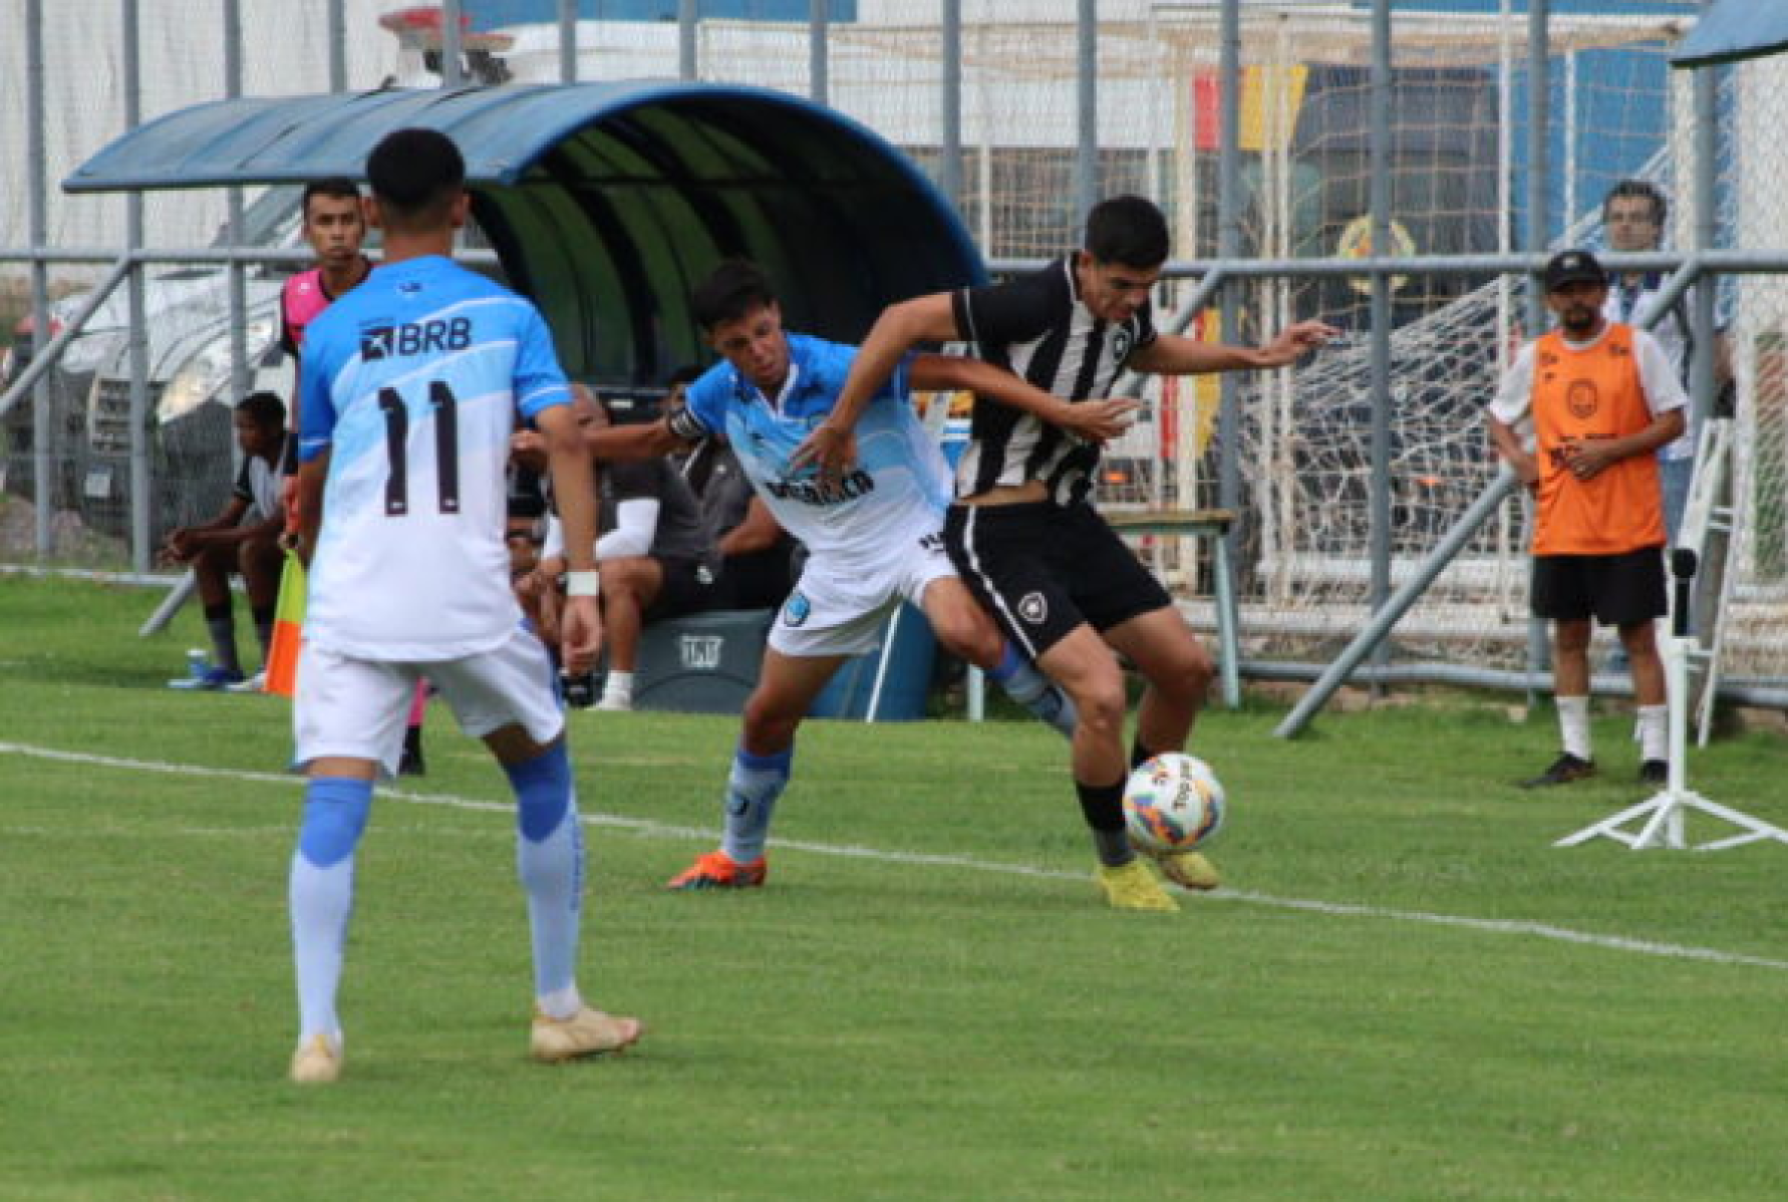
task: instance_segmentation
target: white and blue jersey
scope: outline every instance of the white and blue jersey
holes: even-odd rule
[[[305,635],[310,643],[340,654],[376,661],[439,661],[472,655],[501,645],[515,629],[521,614],[509,588],[508,557],[502,538],[505,505],[505,466],[517,413],[526,419],[571,397],[548,330],[535,306],[486,278],[432,255],[384,266],[316,318],[307,331],[303,355],[300,462],[329,453],[321,533],[309,576]]]
[[[883,566],[895,541],[907,532],[937,531],[950,497],[950,472],[938,448],[920,423],[908,396],[908,364],[903,362],[865,408],[856,427],[857,462],[837,484],[826,484],[812,465],[791,473],[788,456],[834,408],[858,349],[799,334],[789,334],[790,374],[779,396],[768,399],[741,373],[724,361],[710,369],[687,390],[687,410],[708,432],[725,434],[745,474],[783,528],[806,545],[814,560],[825,560],[832,570]]]

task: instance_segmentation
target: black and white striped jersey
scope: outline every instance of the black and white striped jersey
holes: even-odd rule
[[[1154,341],[1156,334],[1147,302],[1126,322],[1114,325],[1096,318],[1078,297],[1071,255],[1035,272],[996,285],[964,289],[952,294],[953,310],[959,332],[974,345],[980,359],[1018,374],[1039,388],[1069,402],[1105,399],[1132,352]],[[956,495],[971,496],[997,486],[1042,480],[1057,503],[1068,504],[1086,497],[1100,456],[1100,449],[1019,410],[989,398],[978,398],[973,414],[970,445],[958,465]]]

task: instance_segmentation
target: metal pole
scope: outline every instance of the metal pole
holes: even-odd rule
[[[1698,253],[1713,249],[1717,238],[1716,179],[1721,137],[1718,127],[1717,68],[1698,67],[1693,75],[1693,107],[1695,116],[1694,197],[1693,250]],[[1703,275],[1693,294],[1690,313],[1694,352],[1690,368],[1691,399],[1690,428],[1698,436],[1711,412],[1716,390],[1716,342],[1715,317],[1718,275]],[[1703,11],[1711,7],[1711,0],[1704,0]]]
[[[47,157],[45,133],[45,73],[42,0],[26,0],[29,239],[35,249],[47,244]],[[33,393],[34,545],[38,556],[47,557],[54,551],[52,522],[54,465],[51,454],[51,393],[47,377],[41,371]],[[32,358],[43,358],[49,339],[48,263],[38,259],[31,269],[32,327]]]
[[[809,37],[810,97],[816,104],[827,104],[829,91],[827,50],[827,40],[829,13],[828,0],[809,0]]]
[[[1218,260],[1225,262],[1241,258],[1240,156],[1239,152],[1241,61],[1240,0],[1223,0],[1220,23],[1220,148],[1218,183]],[[1219,506],[1239,512],[1241,503],[1240,450],[1240,380],[1233,372],[1222,376],[1218,430],[1219,452]],[[1224,287],[1220,309],[1221,336],[1226,342],[1238,340],[1241,308],[1239,289],[1232,284]],[[1236,522],[1225,536],[1231,564],[1241,564],[1240,524]]]
[[[1493,481],[1430,552],[1412,576],[1375,614],[1369,623],[1325,670],[1317,681],[1273,732],[1276,737],[1289,738],[1297,735],[1374,647],[1378,645],[1445,567],[1518,484],[1513,471],[1504,464]]]
[[[942,65],[941,96],[942,118],[939,185],[951,203],[960,213],[963,199],[962,124],[962,21],[961,0],[941,0]]]
[[[144,272],[141,263],[133,262],[128,284],[130,404],[129,475],[132,567],[137,572],[148,572],[150,564],[150,535],[151,464],[149,438],[147,317]],[[141,123],[140,21],[138,0],[122,0],[124,121],[127,132]],[[134,190],[127,195],[127,247],[134,255],[144,244],[144,210],[142,193]]]
[[[246,271],[244,263],[234,262],[228,266],[228,283],[232,404],[247,395],[250,385],[246,323]],[[241,18],[241,0],[224,0],[224,62],[226,99],[241,97],[243,77],[243,38]],[[232,246],[241,246],[245,238],[243,195],[242,188],[232,186],[227,193],[228,205],[229,239]]]
[[[575,83],[578,77],[577,58],[578,54],[577,33],[577,0],[558,0],[559,58],[559,78],[562,83]]]
[[[441,67],[442,87],[455,88],[463,85],[462,0],[442,0],[442,34]]]
[[[1692,83],[1695,126],[1693,251],[1699,255],[1713,249],[1718,238],[1717,175],[1722,139],[1718,121],[1718,67],[1696,67]],[[1719,275],[1701,275],[1694,290],[1690,311],[1693,352],[1690,364],[1690,404],[1689,427],[1697,457],[1695,475],[1701,475],[1702,435],[1713,412],[1718,386],[1716,367],[1718,359],[1716,309]],[[1704,630],[1715,634],[1707,643],[1717,649],[1726,574],[1732,570],[1729,542],[1708,536],[1710,547],[1717,547],[1719,554],[1704,554],[1701,571],[1696,574],[1694,608]],[[1714,504],[1731,504],[1732,495],[1729,473]],[[1718,660],[1710,659],[1700,662],[1701,681],[1709,680]],[[1711,0],[1704,0],[1704,13],[1711,5]]]
[[[329,0],[327,11],[327,24],[329,89],[333,94],[347,91],[345,0]]]
[[[1369,607],[1377,613],[1389,598],[1391,573],[1391,433],[1393,400],[1390,383],[1391,359],[1391,277],[1380,274],[1372,277],[1370,362],[1372,424],[1371,428],[1370,565]],[[1391,254],[1391,134],[1392,78],[1390,0],[1373,0],[1369,169],[1372,255],[1383,256]],[[1380,642],[1374,650],[1374,663],[1382,667],[1389,663],[1389,642]]]
[[[1550,243],[1549,170],[1549,20],[1550,0],[1529,0],[1528,17],[1529,56],[1528,61],[1528,172],[1526,249],[1537,255],[1544,253]],[[1550,655],[1546,624],[1538,618],[1531,618],[1528,627],[1527,666],[1530,677],[1547,670]],[[1529,278],[1526,307],[1528,340],[1539,336],[1549,325],[1539,278]],[[1532,705],[1536,695],[1529,693],[1528,702]]]
[[[1097,136],[1097,0],[1077,0],[1077,147],[1075,169],[1075,194],[1078,218],[1083,219],[1098,199]]]
[[[678,11],[679,36],[678,45],[679,78],[688,81],[698,79],[698,29],[697,0],[679,0]]]

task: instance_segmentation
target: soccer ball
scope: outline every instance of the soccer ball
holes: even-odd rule
[[[1224,788],[1208,765],[1195,757],[1173,752],[1156,756],[1138,767],[1127,780],[1123,801],[1128,831],[1132,844],[1140,850],[1157,855],[1191,850],[1213,839],[1223,827],[1226,815]]]

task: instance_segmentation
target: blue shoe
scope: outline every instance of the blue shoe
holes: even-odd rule
[[[219,667],[210,667],[203,674],[181,680],[168,681],[168,688],[187,691],[220,691],[232,685],[240,684],[244,678],[241,672]]]

